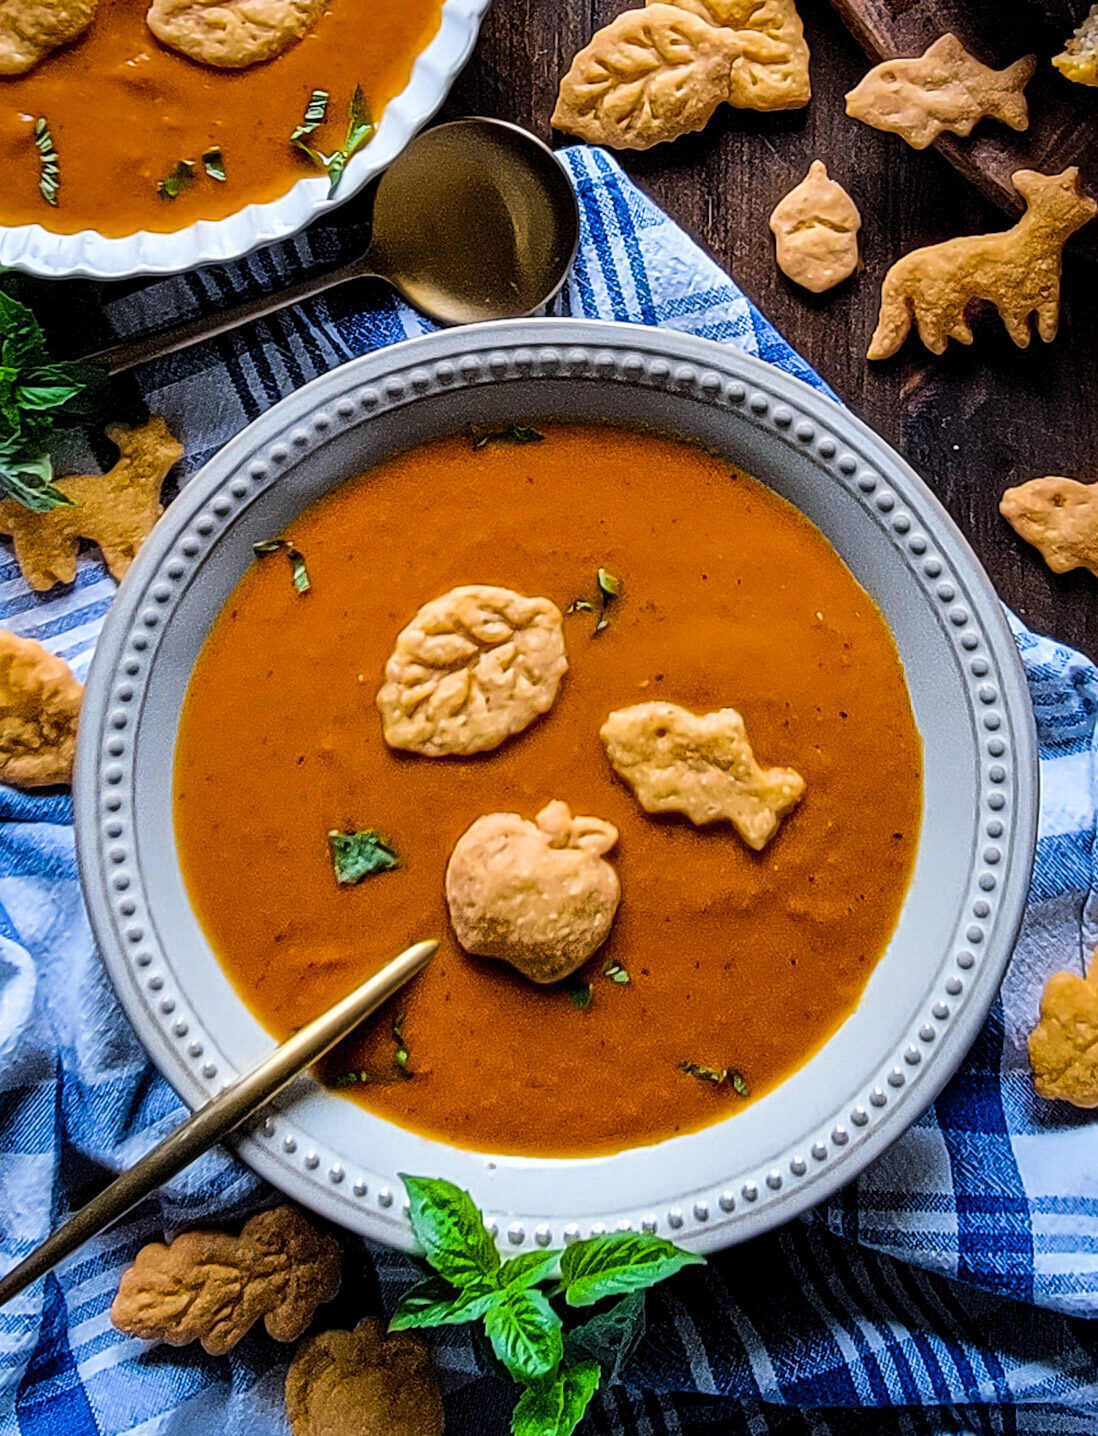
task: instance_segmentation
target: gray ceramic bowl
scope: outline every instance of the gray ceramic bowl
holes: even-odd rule
[[[620,325],[542,319],[438,333],[356,360],[287,398],[226,446],[178,498],[146,544],[108,616],[88,684],[77,765],[76,812],[81,873],[95,932],[121,1001],[149,1053],[187,1102],[196,1107],[268,1050],[272,1041],[235,995],[191,911],[172,841],[172,766],[180,708],[192,668],[217,613],[252,560],[251,544],[278,531],[315,498],[396,450],[471,423],[497,426],[527,414],[639,422],[699,441],[774,487],[821,529],[882,608],[900,649],[925,750],[925,813],[915,872],[895,935],[852,1016],[814,1058],[772,1093],[720,1125],[644,1148],[576,1161],[518,1159],[468,1152],[404,1131],[304,1078],[236,1142],[239,1155],[284,1192],[345,1226],[400,1247],[412,1244],[398,1172],[442,1174],[470,1189],[507,1247],[546,1246],[617,1226],[655,1229],[704,1250],[752,1236],[820,1201],[850,1179],[910,1125],[955,1069],[986,1015],[1017,935],[1035,843],[1037,786],[1034,726],[1021,666],[996,596],[966,544],[928,489],[894,452],[850,414],[792,378],[732,349],[680,334]]]

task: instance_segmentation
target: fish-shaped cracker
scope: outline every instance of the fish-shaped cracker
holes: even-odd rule
[[[920,57],[888,60],[873,68],[846,98],[847,114],[875,128],[900,134],[914,149],[924,149],[946,130],[967,137],[982,118],[993,118],[1020,132],[1028,127],[1029,117],[1024,88],[1037,69],[1037,57],[1028,55],[1003,71],[996,71],[976,60],[953,34],[945,34]]]

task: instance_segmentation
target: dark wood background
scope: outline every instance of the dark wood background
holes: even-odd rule
[[[912,246],[1008,223],[933,149],[917,154],[899,140],[846,118],[843,98],[869,65],[826,0],[800,0],[812,56],[813,101],[806,111],[768,116],[722,111],[703,134],[621,160],[634,179],[705,246],[855,411],[896,446],[935,490],[978,552],[1003,598],[1032,627],[1098,656],[1098,580],[1085,571],[1056,577],[998,516],[997,504],[1003,488],[1049,472],[1098,479],[1098,264],[1069,255],[1064,274],[1064,307],[1058,340],[1018,351],[991,315],[978,324],[976,344],[936,360],[912,341],[894,361],[871,367],[863,357],[876,319],[880,282],[889,264]],[[447,104],[446,115],[481,113],[519,122],[547,138],[557,85],[575,52],[624,5],[623,0],[495,0],[475,56]],[[817,156],[849,190],[864,213],[864,272],[828,296],[814,298],[788,283],[776,267],[766,219],[777,200],[800,179]],[[970,0],[972,31],[1001,39],[1004,25],[1046,60],[1065,36],[1022,0]],[[1079,104],[1098,109],[1098,91],[1079,90]]]

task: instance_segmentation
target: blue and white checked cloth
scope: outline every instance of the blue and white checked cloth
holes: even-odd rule
[[[970,1436],[1096,1436],[1098,1420],[1098,1306],[1098,1130],[1090,1115],[1037,1101],[1024,1049],[1045,976],[1059,966],[1080,970],[1096,938],[1095,849],[1097,670],[1079,655],[1017,628],[1041,735],[1041,840],[1025,929],[995,1010],[968,1060],[929,1114],[887,1155],[831,1203],[783,1231],[717,1258],[651,1296],[648,1334],[624,1386],[599,1398],[584,1429],[613,1436]],[[92,944],[77,885],[69,798],[0,791],[0,1197],[0,1258],[9,1267],[113,1172],[131,1163],[183,1115],[178,1100],[146,1060],[115,1002]],[[0,1315],[0,1436],[286,1436],[281,1391],[289,1352],[254,1332],[227,1359],[143,1344],[114,1332],[107,1311],[121,1271],[142,1244],[202,1219],[232,1219],[271,1199],[269,1190],[226,1154],[216,1152]],[[558,312],[675,327],[735,345],[825,388],[729,280],[597,150],[566,152],[582,205],[583,247]],[[425,323],[405,307],[372,289],[372,308],[356,309],[361,291],[306,305],[265,325],[143,369],[142,396],[186,441],[185,475],[279,397],[356,354],[424,331]],[[122,298],[103,295],[104,338],[166,324],[299,277],[360,241],[345,221],[239,264],[156,283]],[[8,556],[0,570],[0,624],[41,640],[84,674],[114,586],[96,559],[84,556],[74,588],[57,598],[33,595]],[[451,1329],[436,1348],[451,1436],[505,1433],[515,1392],[489,1376],[466,1333]],[[415,1273],[407,1260],[348,1237],[344,1294],[318,1320],[343,1326],[390,1306]]]

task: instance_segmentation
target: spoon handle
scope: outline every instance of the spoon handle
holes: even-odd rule
[[[366,260],[360,257],[341,268],[314,276],[274,293],[260,296],[228,309],[196,319],[176,329],[123,342],[87,356],[86,360],[104,367],[108,374],[115,375],[148,361],[174,353],[310,298],[353,279],[378,277],[366,266]]]
[[[191,1163],[246,1120],[418,973],[437,950],[437,940],[417,943],[391,961],[346,998],[300,1030],[249,1071],[240,1076],[80,1210],[34,1250],[0,1281],[0,1308]]]

